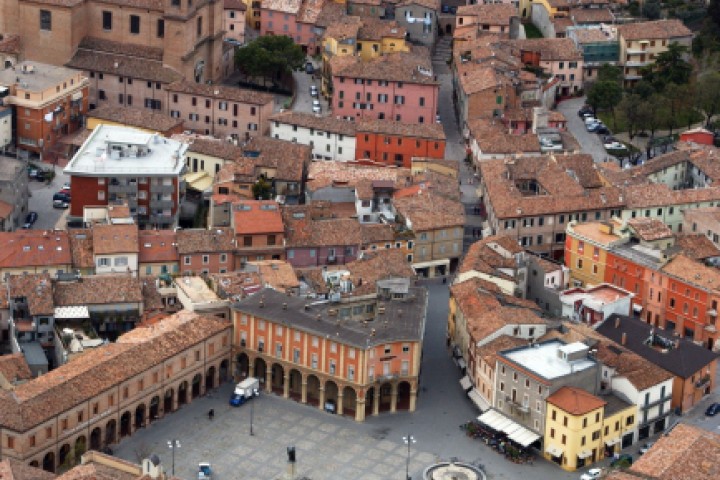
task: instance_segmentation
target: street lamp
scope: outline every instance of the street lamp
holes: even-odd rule
[[[171,449],[172,453],[172,474],[174,477],[175,473],[175,450],[181,448],[180,440],[174,439],[172,440],[167,441],[168,447]]]
[[[253,428],[254,406],[255,401],[254,403],[251,398],[250,417],[250,436],[254,436]],[[258,397],[260,393],[258,389],[253,389],[252,392],[252,396],[254,397]]]
[[[408,435],[403,437],[403,441],[407,446],[406,469],[406,480],[412,480],[410,475],[409,474],[409,470],[410,450],[411,444],[416,444],[416,440],[412,435]]]

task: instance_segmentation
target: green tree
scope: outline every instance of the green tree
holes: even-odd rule
[[[645,122],[644,116],[646,112],[642,110],[643,98],[637,94],[632,93],[625,96],[619,104],[618,109],[621,112],[625,119],[630,140],[632,141],[635,135],[640,131],[641,127]]]
[[[707,10],[708,16],[716,26],[718,28],[720,28],[720,0],[711,0],[708,6]]]
[[[655,0],[646,0],[643,5],[642,12],[643,16],[650,20],[656,20],[660,18],[661,14],[661,6],[659,1]]]
[[[302,67],[305,61],[305,56],[300,46],[295,44],[290,37],[270,35],[260,37],[238,50],[235,56],[236,66],[249,76],[262,78],[264,83],[267,79],[278,80],[284,75]]]
[[[621,83],[623,78],[623,72],[621,67],[614,66],[609,64],[602,64],[598,70],[597,82],[601,82],[608,81],[612,82]]]
[[[264,177],[260,177],[256,183],[252,187],[253,197],[256,199],[267,200],[271,199],[272,193],[272,187],[271,183],[267,181]]]
[[[613,121],[613,130],[617,127],[615,115],[615,109],[622,99],[623,93],[621,86],[617,81],[597,81],[588,89],[587,96],[587,103],[591,105],[594,110],[610,110]]]
[[[691,77],[692,71],[692,66],[683,58],[688,51],[688,47],[681,45],[676,42],[673,42],[668,45],[668,49],[656,56],[654,69],[656,78],[663,86],[669,83],[674,83],[680,85],[688,83]]]
[[[672,135],[674,129],[680,125],[679,119],[692,117],[691,112],[692,107],[691,102],[692,97],[689,85],[678,85],[670,82],[666,87],[662,95],[665,101],[663,105],[664,109],[664,124],[669,130],[669,135]]]
[[[720,73],[715,71],[709,72],[699,77],[696,85],[695,104],[698,109],[702,112],[705,118],[705,123],[706,127],[710,126],[712,118],[720,112]]]

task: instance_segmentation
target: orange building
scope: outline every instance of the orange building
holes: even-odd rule
[[[396,277],[378,281],[374,284],[364,281],[353,290],[353,296],[342,297],[339,292],[329,301],[309,302],[304,298],[292,296],[267,288],[235,304],[233,313],[236,378],[257,377],[266,390],[337,414],[350,416],[360,423],[368,415],[377,415],[382,411],[415,410],[427,297],[425,289],[410,287],[410,279]]]
[[[357,121],[356,146],[356,160],[370,160],[384,164],[408,168],[412,167],[412,157],[426,157],[438,159],[443,159],[445,152],[445,136],[441,123],[411,124],[378,119],[376,120],[361,120]]]

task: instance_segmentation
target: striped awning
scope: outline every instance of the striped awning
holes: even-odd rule
[[[604,442],[607,447],[612,446],[620,442],[620,437],[618,437],[616,438],[611,440],[607,440]]]
[[[526,447],[538,440],[540,435],[528,429],[495,410],[491,409],[479,416],[478,421],[488,426],[496,431],[505,433],[508,437],[512,441]]]
[[[60,307],[55,307],[54,312],[54,317],[57,319],[83,319],[90,318],[88,308],[87,306],[62,306]]]
[[[490,404],[481,395],[476,388],[474,388],[468,392],[468,396],[471,400],[481,412],[484,412],[490,408]]]

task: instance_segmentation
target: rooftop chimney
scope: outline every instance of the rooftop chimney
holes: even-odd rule
[[[621,340],[621,344],[624,346],[626,345],[627,335],[624,331],[622,334]]]
[[[618,317],[616,317],[615,322],[615,328],[619,328],[620,324],[620,318]]]

